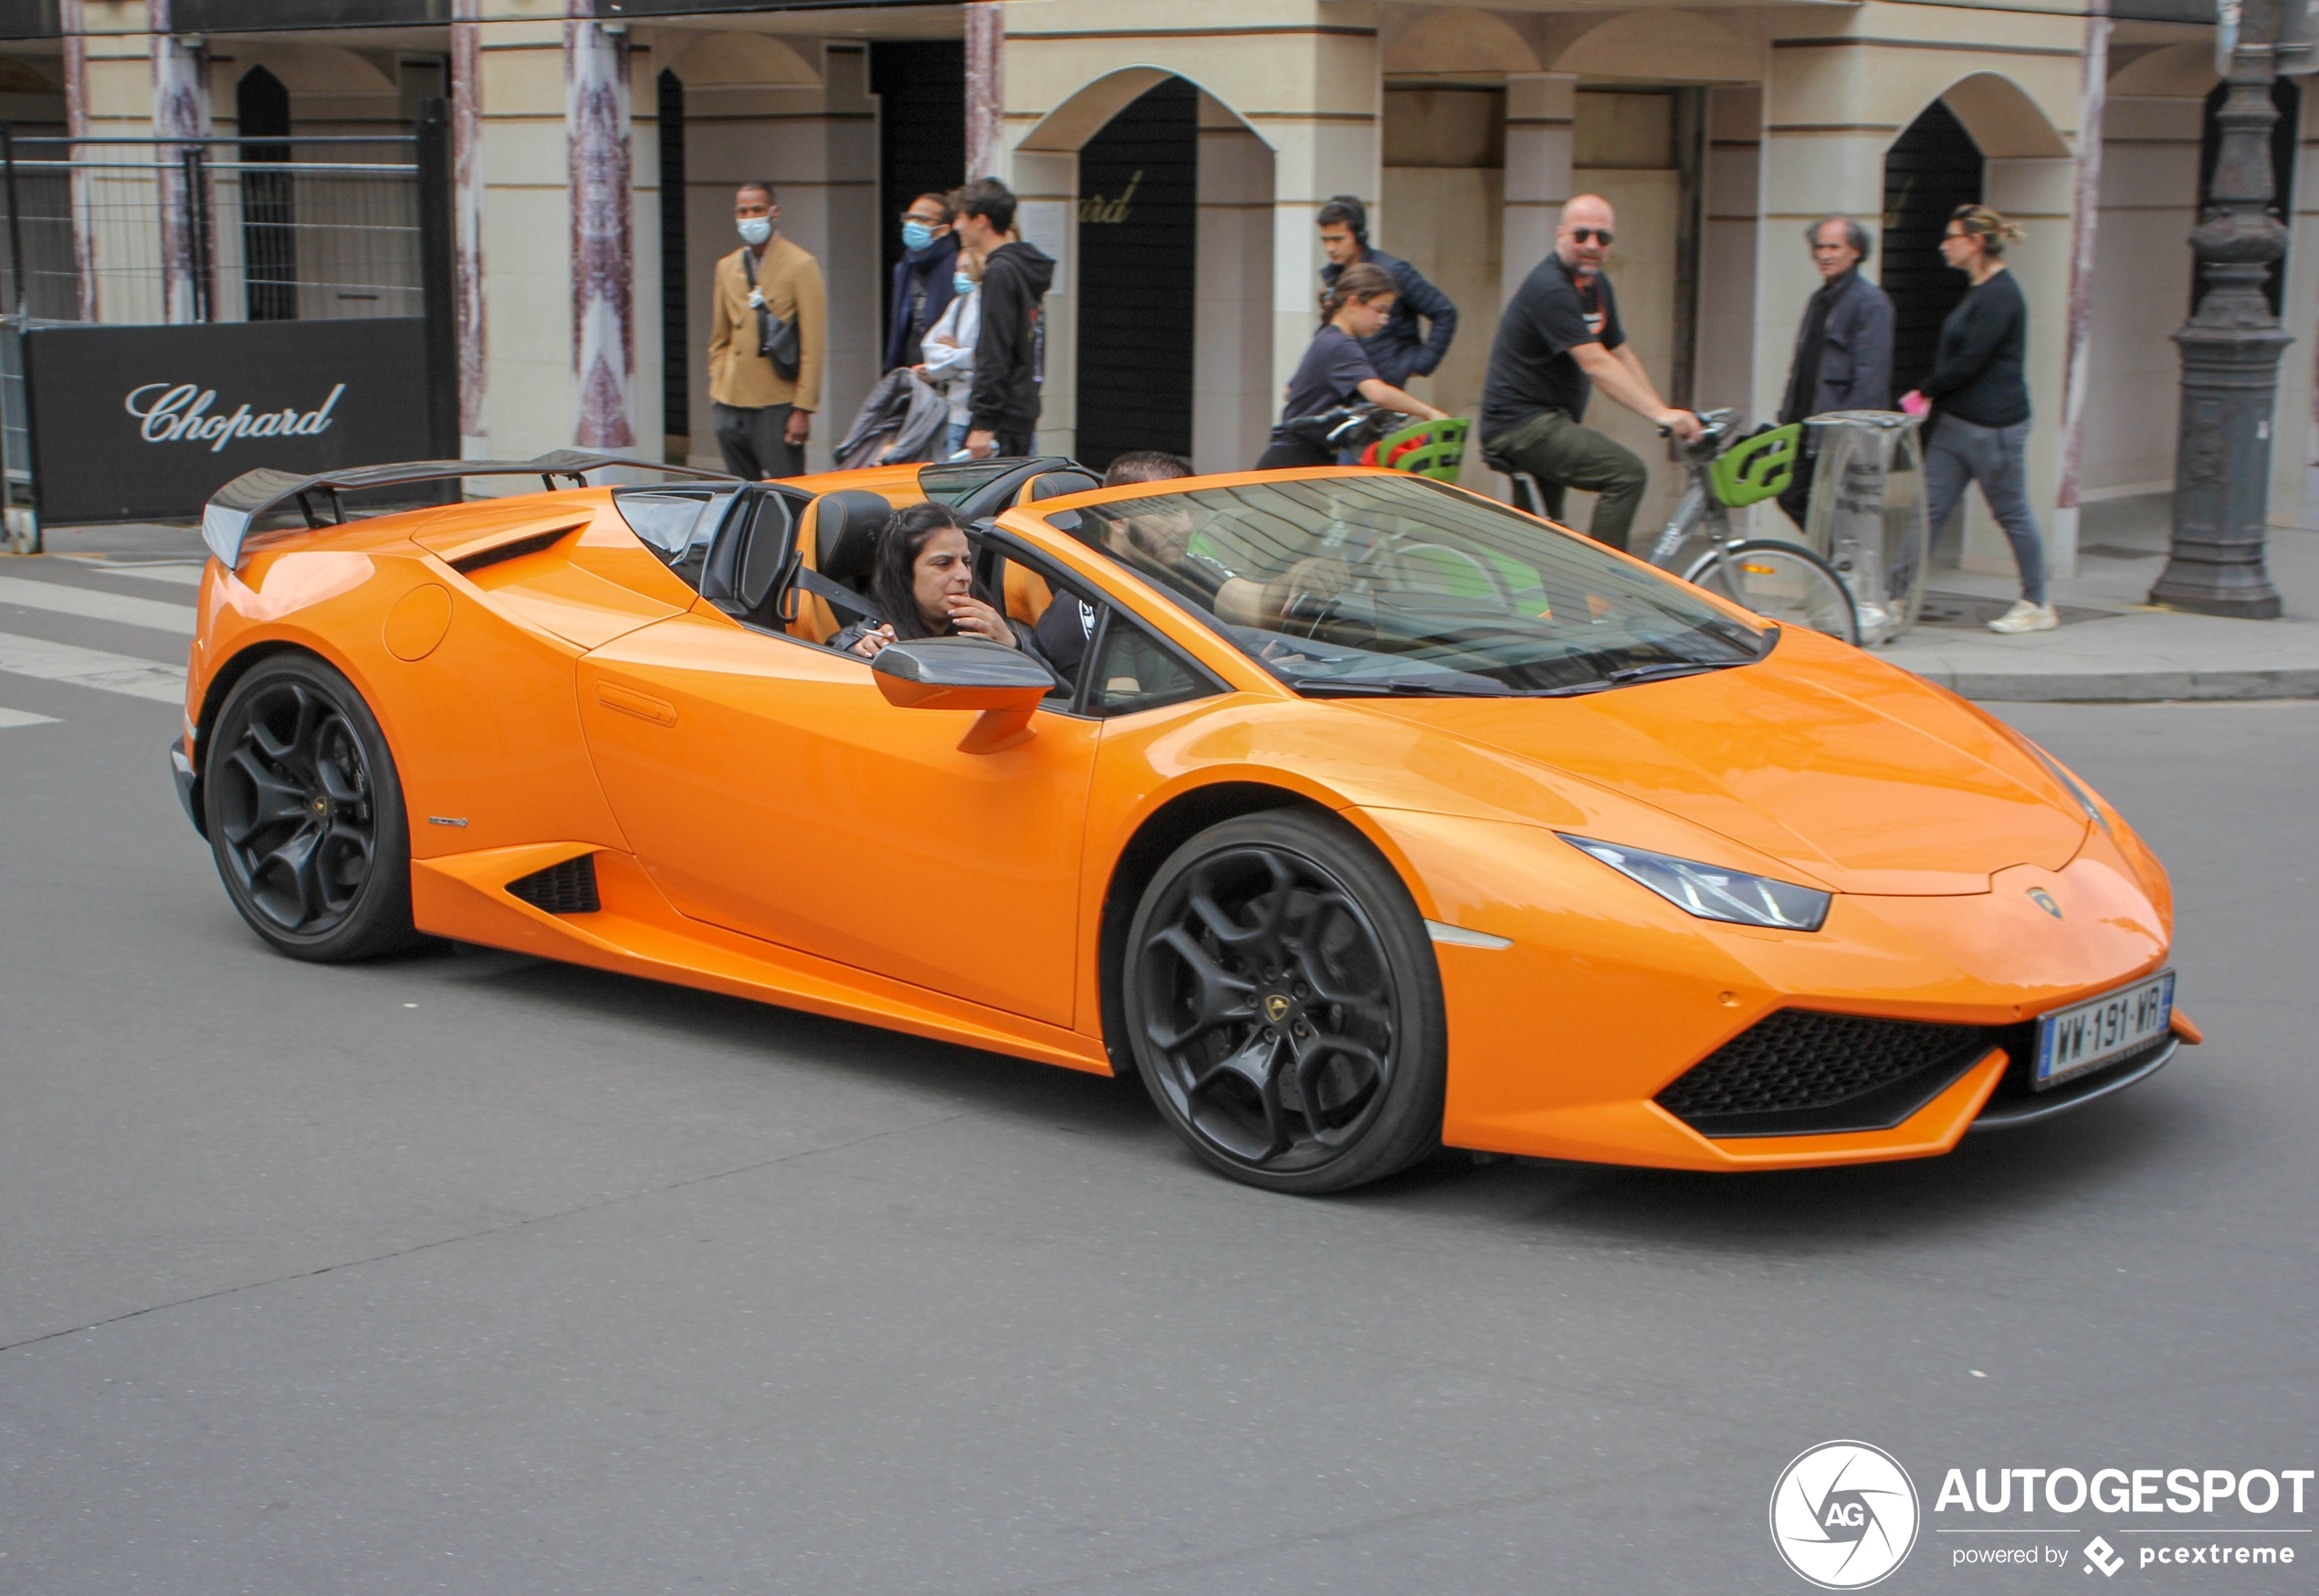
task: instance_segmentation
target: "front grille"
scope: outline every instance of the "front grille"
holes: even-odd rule
[[[599,912],[601,908],[593,854],[585,854],[509,882],[505,888],[509,894],[550,914],[565,915]]]
[[[1781,1009],[1728,1041],[1661,1091],[1654,1100],[1705,1136],[1726,1137],[1825,1133],[1890,1128],[1921,1108],[1995,1045],[1993,1033],[1978,1027]]]

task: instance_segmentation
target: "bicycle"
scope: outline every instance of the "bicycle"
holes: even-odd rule
[[[1646,558],[1652,563],[1775,622],[1822,633],[1856,646],[1860,639],[1858,612],[1847,584],[1829,562],[1802,544],[1778,539],[1739,537],[1732,528],[1728,511],[1776,497],[1790,481],[1802,428],[1793,424],[1735,438],[1736,413],[1728,408],[1700,412],[1701,434],[1694,442],[1671,444],[1671,457],[1685,466],[1691,481]],[[1516,507],[1543,516],[1543,496],[1533,480],[1502,457],[1485,456],[1485,465],[1515,478]]]

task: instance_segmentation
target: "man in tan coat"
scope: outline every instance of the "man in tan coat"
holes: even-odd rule
[[[719,261],[715,269],[711,334],[708,353],[716,435],[728,471],[749,480],[803,475],[812,414],[818,409],[826,341],[826,298],[820,265],[813,256],[778,233],[779,208],[770,184],[750,183],[736,191],[735,216],[743,247]],[[796,364],[788,376],[761,349],[759,303],[775,318],[793,321]]]

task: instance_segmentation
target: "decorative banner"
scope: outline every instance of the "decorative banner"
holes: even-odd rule
[[[206,324],[36,328],[26,336],[36,501],[44,524],[197,517],[209,496],[229,479],[258,466],[306,473],[429,457],[424,318],[361,319]]]

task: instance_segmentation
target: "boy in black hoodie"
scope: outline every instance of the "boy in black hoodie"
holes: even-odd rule
[[[967,451],[973,457],[1029,456],[1041,408],[1044,345],[1043,299],[1053,279],[1055,262],[1034,246],[1007,238],[1015,220],[1016,196],[994,177],[969,183],[953,198],[961,247],[982,260],[980,331],[975,352]]]

